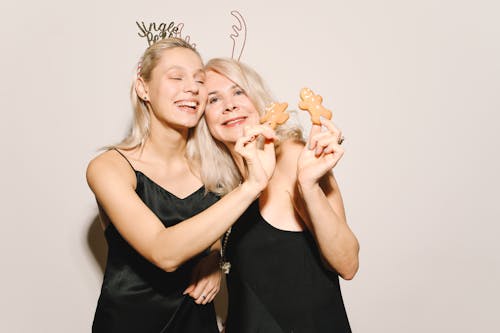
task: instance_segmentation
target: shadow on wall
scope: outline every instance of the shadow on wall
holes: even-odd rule
[[[101,270],[102,273],[104,273],[105,269],[107,254],[108,249],[106,240],[104,234],[99,215],[96,214],[91,223],[88,230],[87,235],[87,242],[88,246],[91,251],[96,262]]]

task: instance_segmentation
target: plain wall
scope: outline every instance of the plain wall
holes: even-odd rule
[[[2,229],[0,233],[1,279],[0,296],[0,332],[89,332],[101,283],[106,246],[98,223],[95,201],[85,181],[85,167],[100,147],[120,140],[126,134],[132,114],[127,92],[139,57],[147,45],[134,22],[184,22],[184,34],[192,37],[205,60],[217,56],[231,56],[231,25],[237,23],[230,10],[238,10],[247,22],[247,39],[241,60],[251,65],[263,75],[276,98],[296,108],[299,90],[306,85],[321,95],[346,137],[344,157],[335,172],[342,189],[350,226],[361,241],[360,271],[353,281],[342,281],[343,295],[354,332],[500,332],[499,302],[500,296],[499,160],[500,84],[500,6],[498,1],[387,1],[215,1],[211,2],[165,1],[30,1],[4,2],[0,5],[2,52],[1,112],[2,174],[0,184]],[[299,121],[307,131],[309,127],[305,113],[299,113]]]

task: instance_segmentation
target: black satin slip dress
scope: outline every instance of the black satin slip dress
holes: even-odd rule
[[[219,333],[213,303],[198,306],[190,296],[182,294],[190,281],[192,269],[199,259],[207,254],[203,253],[185,263],[174,272],[167,272],[154,265],[143,257],[126,242],[113,225],[109,224],[104,232],[108,245],[108,257],[101,291],[92,327],[92,333]],[[202,187],[185,198],[178,198],[157,184],[140,171],[135,170],[129,162],[137,177],[137,185],[136,192],[142,200],[158,217],[166,227],[172,226],[201,212],[216,202],[219,198],[211,193],[204,194],[206,188]]]
[[[227,278],[229,300],[226,333],[347,333],[351,332],[340,289],[338,274],[325,268],[312,235],[308,231],[299,232],[280,230],[270,224],[260,215],[258,199],[247,210],[234,225],[226,244],[226,257],[232,265]]]

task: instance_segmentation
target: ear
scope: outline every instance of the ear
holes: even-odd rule
[[[135,90],[138,97],[144,101],[149,101],[148,90],[148,88],[146,82],[140,77],[136,79],[135,86]]]

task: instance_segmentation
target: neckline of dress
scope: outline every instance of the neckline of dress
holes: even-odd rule
[[[185,200],[196,194],[203,189],[204,189],[204,185],[202,185],[197,189],[186,196],[182,198],[163,187],[149,177],[141,171],[137,170],[135,170],[136,174],[140,174],[141,175],[151,183],[155,185],[158,188],[167,194],[179,200]]]

